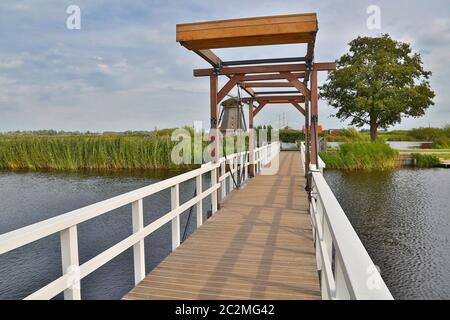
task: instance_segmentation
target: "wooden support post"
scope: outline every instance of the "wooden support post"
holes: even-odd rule
[[[313,69],[311,73],[311,143],[312,141],[311,150],[311,163],[317,166],[318,164],[318,99],[317,76],[317,70]]]
[[[144,239],[142,239],[133,246],[134,263],[135,283],[136,285],[145,278],[145,260]],[[135,233],[143,230],[144,226],[143,213],[143,200],[141,199],[132,203],[132,219],[133,233]]]
[[[219,141],[218,120],[218,78],[217,74],[215,74],[210,76],[210,101],[211,137],[210,135],[212,151],[211,155],[213,163],[218,163],[220,156],[220,145]],[[217,190],[216,195],[212,198],[215,198],[217,203],[220,203],[221,199],[221,195],[220,190]],[[215,169],[215,174],[211,175],[211,179],[214,176],[216,180],[221,175],[216,172],[220,169]],[[212,208],[213,214],[217,209]]]
[[[309,171],[310,159],[310,107],[310,101],[306,99],[305,104],[305,169],[304,167],[305,176],[307,176]],[[309,184],[306,189],[309,190]]]
[[[255,173],[254,160],[254,109],[253,102],[252,100],[249,104],[249,165],[248,172],[250,177],[254,177]]]

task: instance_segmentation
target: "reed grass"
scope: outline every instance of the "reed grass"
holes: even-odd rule
[[[416,162],[416,167],[421,168],[433,168],[439,166],[440,162],[440,160],[438,156],[429,154],[414,154],[414,155]]]
[[[45,136],[27,135],[0,135],[0,169],[16,170],[21,169],[42,170],[80,170],[84,169],[101,170],[132,169],[162,169],[181,168],[172,163],[170,158],[172,148],[177,142],[171,141],[169,136],[138,136],[116,135]]]
[[[357,170],[371,171],[378,170],[388,170],[395,169],[397,165],[396,160],[399,153],[384,142],[355,142],[351,143],[342,144],[335,151],[323,152],[320,155],[328,169]]]

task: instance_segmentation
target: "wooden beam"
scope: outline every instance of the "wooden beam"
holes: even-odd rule
[[[300,95],[275,95],[273,96],[258,96],[253,99],[255,99],[259,101],[268,100],[304,100],[304,96]]]
[[[254,149],[255,145],[254,141],[255,137],[254,130],[254,110],[253,101],[252,99],[249,103],[249,162],[250,162],[248,170],[250,177],[254,177]]]
[[[285,78],[278,73],[273,73],[275,74],[267,74],[247,75],[243,77],[242,81],[258,81],[277,80],[284,80]],[[292,74],[298,78],[303,78],[305,77],[305,73],[301,72],[302,73],[290,73]]]
[[[251,97],[255,97],[255,92],[250,88],[241,88],[248,93]]]
[[[273,98],[261,99],[260,97],[252,98],[244,98],[243,97],[242,102],[248,104],[253,100],[255,100],[259,102],[264,102],[272,104],[290,104],[293,102],[301,103],[305,103],[305,99],[302,95],[300,98],[279,98],[275,99]]]
[[[267,88],[286,87],[294,87],[294,85],[288,82],[244,82],[243,85],[243,87],[248,88]]]
[[[317,166],[318,164],[318,99],[317,76],[317,71],[313,70],[311,73],[311,163]]]
[[[301,82],[293,75],[289,72],[281,72],[280,74],[286,77],[287,80],[298,90],[309,100],[311,99],[311,95],[310,92],[306,86]]]
[[[235,47],[265,45],[300,43],[308,43],[315,40],[315,34],[318,29],[317,16],[315,13],[299,14],[261,17],[237,19],[183,24],[176,25],[176,40],[190,50]]]
[[[231,78],[218,93],[217,98],[218,102],[220,103],[235,85],[241,80],[244,75],[240,74],[238,74],[231,77]]]
[[[336,70],[336,63],[334,62],[326,62],[322,63],[314,63],[313,68],[314,71],[332,71]]]
[[[219,70],[219,75],[225,75],[257,73],[268,73],[288,71],[306,71],[306,64],[288,64],[286,65],[273,65],[255,66],[233,67],[224,67]],[[215,73],[215,69],[195,69],[194,72],[194,76],[197,77],[206,76],[210,76]]]
[[[306,116],[306,114],[305,109],[302,108],[299,103],[295,102],[291,102],[292,105],[304,115],[302,116]]]
[[[267,104],[267,102],[259,102],[259,104],[257,108],[253,111],[253,117],[255,117]]]
[[[308,69],[306,64],[281,64],[279,65],[271,65],[255,66],[233,67],[224,67],[219,70],[219,75],[249,74],[256,73],[263,73],[286,72],[291,72],[300,71],[304,72]],[[324,63],[315,63],[312,70],[321,71],[331,71],[336,69],[336,63],[332,62],[328,62]],[[210,76],[216,73],[214,69],[195,69],[193,73],[194,77]]]
[[[210,120],[211,124],[210,125],[212,130],[212,134],[210,138],[212,150],[212,159],[215,164],[218,160],[218,132],[217,127],[218,129],[218,103],[217,99],[218,81],[218,76],[214,75],[210,77]]]
[[[214,67],[220,67],[222,62],[221,59],[210,50],[205,49],[203,50],[195,50],[194,52],[201,57],[206,61],[212,65]]]

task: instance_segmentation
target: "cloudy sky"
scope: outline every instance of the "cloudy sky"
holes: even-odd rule
[[[157,128],[191,125],[198,119],[208,123],[208,79],[192,78],[192,69],[209,65],[175,42],[175,25],[179,23],[253,16],[317,12],[319,23],[316,51],[316,61],[333,61],[346,52],[348,42],[359,35],[376,35],[387,32],[396,39],[410,42],[414,50],[422,54],[426,69],[433,71],[432,86],[436,93],[435,104],[422,119],[406,119],[396,128],[407,128],[421,126],[440,126],[450,122],[450,92],[448,82],[450,71],[450,7],[447,0],[412,1],[316,0],[297,1],[279,0],[207,0],[121,0],[1,0],[0,5],[0,131],[45,129],[102,131],[109,130],[150,130]],[[304,55],[304,47],[288,46],[218,50],[223,60]],[[257,118],[256,123],[278,125],[279,118],[284,115],[290,126],[299,127],[303,121],[296,110],[288,106],[273,106],[265,109]],[[67,30],[66,25],[66,8],[73,3],[81,8],[81,30]],[[335,112],[321,100],[320,105],[320,122],[327,128],[342,127],[346,124],[330,116]],[[381,8],[381,30],[370,30],[366,27],[367,7],[373,4]],[[321,83],[327,76],[321,76]]]

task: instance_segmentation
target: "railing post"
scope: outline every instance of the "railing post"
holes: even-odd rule
[[[243,159],[244,159],[243,163],[244,169],[244,180],[247,180],[248,178],[248,173],[247,158],[247,153],[244,153]]]
[[[230,192],[234,189],[233,180],[232,174],[233,175],[234,175],[233,172],[233,158],[229,160],[229,171],[230,175],[229,180],[229,186]]]
[[[77,226],[75,225],[60,232],[61,250],[62,266],[62,270],[64,275],[69,274],[69,288],[64,291],[64,300],[81,300],[81,296],[80,283],[81,276],[79,266],[78,242],[77,231]]]
[[[258,151],[254,151],[254,157],[255,167],[254,172],[255,170],[255,177],[258,173]]]
[[[236,156],[233,160],[233,170],[234,172],[232,173],[234,177],[234,179],[237,183],[238,179],[238,156]],[[235,186],[234,186],[235,188],[237,187]]]
[[[343,271],[341,258],[340,257],[338,253],[336,251],[335,256],[335,277],[334,275],[336,286],[336,299],[341,300],[349,300],[350,298],[350,294],[349,294]]]
[[[180,217],[178,213],[172,220],[171,224],[172,234],[172,251],[174,251],[180,244]],[[179,184],[174,185],[176,186],[171,187],[171,210],[176,210],[179,206]]]
[[[224,199],[225,198],[227,193],[226,190],[226,179],[223,179],[221,182],[221,191],[222,199]],[[224,177],[226,173],[226,165],[225,161],[221,163],[220,169],[221,173],[220,172],[221,177]]]
[[[145,260],[144,239],[142,239],[133,246],[134,264],[134,271],[135,283],[136,285],[145,278]],[[133,234],[143,230],[144,226],[143,211],[143,200],[141,199],[132,203],[132,218]]]
[[[217,192],[212,192],[211,195],[212,210],[212,214],[216,213],[218,208],[218,203]],[[215,167],[211,172],[211,187],[212,187],[216,186],[217,182],[217,170]]]
[[[203,212],[202,199],[200,199],[196,205],[197,227],[198,229],[203,223]],[[201,195],[203,191],[202,188],[202,176],[200,173],[200,175],[196,177],[196,184],[197,196]]]

